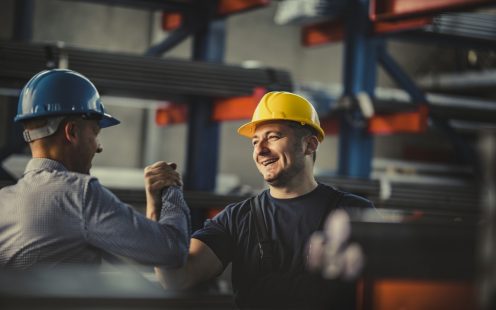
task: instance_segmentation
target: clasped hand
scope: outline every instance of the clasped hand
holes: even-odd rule
[[[159,214],[161,206],[161,193],[163,189],[172,186],[182,186],[181,175],[176,171],[177,165],[174,163],[169,163],[162,161],[157,162],[144,168],[144,175],[147,204],[147,217],[153,220],[157,220],[157,214]]]

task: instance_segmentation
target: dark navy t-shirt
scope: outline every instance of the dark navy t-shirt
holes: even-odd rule
[[[302,196],[289,199],[275,199],[267,189],[259,194],[264,218],[272,241],[273,268],[272,272],[262,272],[260,265],[260,256],[254,219],[250,207],[249,199],[228,206],[214,218],[206,221],[204,227],[193,234],[193,238],[199,239],[210,247],[225,267],[232,261],[232,279],[236,305],[240,307],[313,307],[329,308],[336,304],[336,296],[344,297],[342,291],[347,285],[325,280],[320,277],[305,270],[306,246],[312,233],[321,229],[325,218],[333,207],[344,208],[373,207],[371,202],[361,197],[348,193],[341,192],[327,185],[319,184],[315,190]]]

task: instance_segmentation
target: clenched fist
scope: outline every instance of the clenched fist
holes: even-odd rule
[[[177,165],[174,163],[167,163],[163,161],[160,161],[146,167],[145,167],[144,171],[145,187],[147,199],[147,217],[156,221],[158,212],[161,206],[161,193],[164,188],[171,186],[182,186],[182,182],[180,174],[176,171]]]

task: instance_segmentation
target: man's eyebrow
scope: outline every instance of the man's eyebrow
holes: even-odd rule
[[[271,130],[260,134],[259,135],[255,134],[252,136],[252,139],[259,138],[259,136],[267,136],[271,134],[274,134],[283,135],[283,132],[281,131],[275,130]]]
[[[276,130],[272,130],[265,133],[266,136],[267,134],[267,136],[271,134],[283,135],[283,132],[281,131]]]

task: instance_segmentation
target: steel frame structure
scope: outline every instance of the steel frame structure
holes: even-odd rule
[[[149,56],[160,56],[181,42],[188,37],[193,37],[192,60],[200,62],[222,63],[224,57],[225,25],[226,16],[267,4],[269,0],[252,0],[248,1],[230,0],[186,1],[167,1],[149,0],[145,1],[127,0],[75,0],[82,1],[129,6],[150,9],[159,9],[181,13],[184,22],[176,29],[162,42],[150,48],[145,54]],[[219,141],[219,125],[213,116],[215,111],[214,99],[207,96],[195,95],[197,96],[188,96],[189,117],[188,122],[186,172],[184,180],[185,188],[189,190],[206,191],[213,191],[216,183]],[[15,41],[30,41],[32,29],[33,0],[21,0],[17,6],[15,24]],[[13,145],[21,146],[25,144],[17,138],[14,144],[11,140],[19,133],[12,131],[18,127],[12,129],[8,134],[7,148],[0,150],[0,160],[12,154],[20,150],[13,149]],[[6,179],[6,173],[0,169],[1,176]],[[8,113],[15,115],[15,109]],[[238,94],[243,97],[248,94]]]
[[[376,35],[377,22],[401,22],[395,26],[390,24],[388,30],[403,31],[407,28],[425,24],[431,14],[449,10],[457,10],[489,4],[488,0],[437,0],[429,2],[421,1],[412,6],[413,2],[405,0],[350,0],[345,24],[337,38],[343,37],[345,45],[345,58],[343,71],[344,89],[344,96],[354,98],[362,92],[373,98],[377,72],[376,61],[410,94],[413,102],[420,105],[428,103],[425,96],[399,67],[386,51],[384,39]],[[146,1],[116,0],[111,1],[77,0],[157,8],[180,12],[183,20],[179,27],[173,31],[167,39],[148,50],[145,54],[158,56],[175,46],[189,36],[193,36],[193,61],[222,62],[224,52],[225,28],[224,17],[228,14],[266,4],[267,0],[236,1],[220,0],[198,1],[164,1],[150,0]],[[217,169],[219,138],[219,128],[212,116],[215,112],[213,98],[193,97],[189,103],[188,144],[185,187],[190,190],[201,190],[210,191],[214,189]],[[373,136],[364,125],[367,121],[357,106],[353,106],[340,122],[340,141],[338,173],[345,176],[369,178],[373,153]],[[473,153],[460,138],[458,138],[447,122],[437,118],[431,119],[448,133],[457,146],[465,161],[470,161]],[[25,0],[19,2],[28,5],[18,11],[25,12],[22,17],[25,24],[19,23],[21,14],[16,17],[17,30],[23,33],[29,33],[31,19],[27,17],[31,0]],[[406,26],[402,21],[412,22]],[[25,40],[30,35],[23,35]],[[327,41],[324,35],[322,42]]]
[[[366,93],[370,98],[374,98],[374,90],[376,85],[377,63],[381,65],[394,81],[410,95],[411,100],[418,108],[418,113],[423,114],[427,113],[429,105],[425,95],[408,76],[387,52],[385,34],[393,35],[421,27],[429,23],[433,14],[449,11],[480,7],[492,3],[486,0],[443,0],[425,1],[391,0],[353,0],[348,2],[349,6],[340,19],[305,26],[303,36],[303,44],[308,46],[322,44],[327,42],[343,40],[345,57],[343,71],[344,97],[355,103],[357,96],[361,93]],[[338,174],[342,176],[369,178],[371,171],[371,163],[373,155],[373,137],[367,126],[375,117],[371,120],[365,119],[357,104],[353,104],[340,118]],[[446,120],[430,112],[429,119],[434,125],[449,137],[455,148],[460,161],[464,163],[473,163],[475,153],[472,146],[456,133]]]
[[[370,29],[370,23],[368,19],[368,0],[353,1],[350,7],[351,16],[348,17],[346,24],[345,49],[344,74],[343,78],[344,84],[344,96],[354,98],[361,92],[365,92],[372,98],[376,82],[375,52],[376,54],[375,41],[368,38],[368,33]],[[353,106],[349,112],[342,117],[340,125],[338,168],[339,175],[368,178],[371,171],[371,159],[373,156],[373,137],[366,130],[364,117],[357,106]]]

